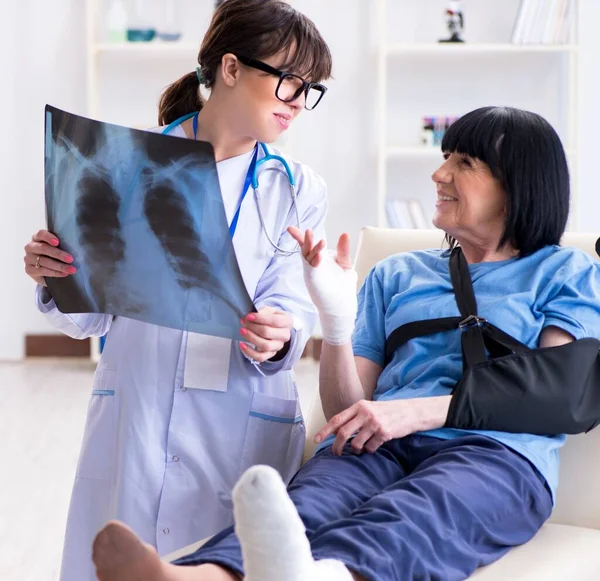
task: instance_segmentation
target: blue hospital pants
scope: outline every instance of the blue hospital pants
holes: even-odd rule
[[[289,494],[303,520],[315,559],[338,559],[370,581],[458,581],[468,578],[476,568],[497,560],[511,548],[531,539],[551,513],[552,500],[543,478],[527,460],[494,440],[476,435],[449,440],[415,435],[385,443],[375,454],[354,455],[348,444],[341,457],[332,455],[331,447],[321,450],[297,474],[288,487]],[[233,529],[229,527],[193,554],[176,561],[178,565],[219,564],[243,575],[241,550]]]

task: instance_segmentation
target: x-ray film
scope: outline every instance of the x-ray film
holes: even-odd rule
[[[66,313],[104,313],[214,336],[239,338],[239,319],[255,309],[246,289],[235,257],[220,190],[213,149],[210,144],[95,121],[47,106],[45,134],[45,190],[47,226],[60,239],[60,247],[72,255],[78,272],[65,278],[47,278],[48,288],[60,311]]]

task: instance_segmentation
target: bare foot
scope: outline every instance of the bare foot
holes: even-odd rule
[[[98,534],[93,545],[93,559],[99,581],[171,581],[165,574],[164,565],[154,548],[140,541],[132,530],[118,522],[109,522]]]
[[[219,566],[210,564],[193,567],[180,567],[165,563],[159,557],[155,549],[139,540],[133,531],[121,523],[113,521],[107,524],[97,536],[93,545],[93,559],[99,581],[238,581],[239,577]]]

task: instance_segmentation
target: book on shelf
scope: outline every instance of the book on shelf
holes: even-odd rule
[[[413,199],[388,199],[386,202],[386,212],[388,223],[391,228],[410,229],[427,229],[432,227],[430,219],[426,214],[420,201]]]
[[[547,45],[558,44],[566,44],[569,40],[569,33],[575,9],[575,0],[522,0],[514,27],[511,40],[512,44],[543,44]]]
[[[418,229],[426,229],[431,227],[431,223],[427,219],[422,204],[416,200],[412,199],[408,201],[408,205],[409,211],[413,221],[414,227]]]

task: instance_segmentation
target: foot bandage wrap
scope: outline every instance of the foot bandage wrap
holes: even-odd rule
[[[333,560],[313,561],[310,545],[305,533],[305,528],[292,502],[287,493],[285,485],[276,471],[269,466],[254,466],[243,474],[233,491],[235,530],[241,544],[244,563],[245,581],[353,581],[352,576],[343,563]]]

